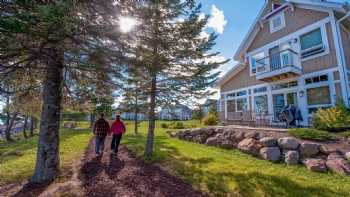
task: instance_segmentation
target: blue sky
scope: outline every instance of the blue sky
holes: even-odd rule
[[[223,26],[222,20],[226,21],[226,25],[224,25],[222,34],[220,32],[217,40],[217,44],[214,48],[214,51],[219,51],[224,58],[232,60],[226,65],[222,66],[223,73],[236,64],[232,59],[235,52],[257,16],[265,1],[266,0],[198,0],[202,5],[202,11],[207,14],[213,14],[213,7],[215,7],[214,10],[217,9],[214,15],[220,15],[221,11],[224,17],[218,17],[212,22]],[[211,28],[207,28],[208,33],[213,30],[212,26]],[[338,2],[345,2],[345,0],[332,0]],[[350,3],[350,0],[346,1]]]

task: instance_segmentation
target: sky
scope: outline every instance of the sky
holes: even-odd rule
[[[266,0],[198,0],[202,5],[202,11],[206,14],[211,14],[207,27],[205,31],[208,32],[215,31],[219,36],[216,41],[216,45],[213,49],[213,51],[217,51],[222,53],[217,57],[219,61],[220,60],[231,59],[227,64],[220,67],[219,70],[222,71],[222,75],[235,65],[237,62],[233,61],[233,56],[242,41],[249,30],[254,21],[263,5]],[[331,0],[337,2],[345,2],[345,0]],[[350,0],[346,0],[346,1],[350,3]]]

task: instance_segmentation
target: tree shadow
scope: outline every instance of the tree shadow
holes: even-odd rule
[[[109,163],[108,166],[106,166],[105,170],[110,180],[111,179],[115,179],[118,175],[119,171],[123,169],[125,165],[125,162],[121,160],[117,157],[110,155]]]
[[[104,168],[104,166],[101,161],[102,157],[102,155],[101,155],[97,157],[96,157],[91,160],[84,163],[80,170],[80,175],[82,176],[83,180],[92,179],[102,172]]]

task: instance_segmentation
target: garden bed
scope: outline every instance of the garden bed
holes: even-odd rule
[[[261,130],[255,130],[244,128],[239,128],[232,126],[228,126],[224,127],[210,127],[198,129],[184,130],[177,132],[173,131],[169,131],[170,136],[185,140],[207,145],[210,146],[215,146],[227,149],[234,149],[236,148],[245,153],[253,155],[260,158],[274,162],[284,162],[289,165],[304,164],[310,171],[321,172],[331,171],[345,175],[350,175],[350,165],[348,160],[346,160],[350,153],[350,146],[347,138],[343,137],[336,137],[331,140],[321,142],[319,141],[304,140],[292,137],[287,132],[271,131],[267,129]]]

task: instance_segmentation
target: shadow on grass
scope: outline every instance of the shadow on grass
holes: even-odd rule
[[[155,150],[152,160],[160,163],[164,162],[165,166],[177,176],[182,178],[187,182],[204,191],[206,191],[215,196],[271,196],[283,196],[287,197],[302,196],[317,196],[322,197],[347,196],[350,194],[344,190],[333,190],[319,186],[303,185],[290,179],[289,177],[281,175],[271,175],[258,172],[233,172],[226,169],[209,171],[206,166],[214,165],[214,158],[207,157],[204,155],[197,159],[183,156],[174,145],[169,145],[169,139],[165,136],[155,136]],[[145,140],[145,136],[141,135],[130,135],[124,138],[130,149],[139,153],[144,150]]]

